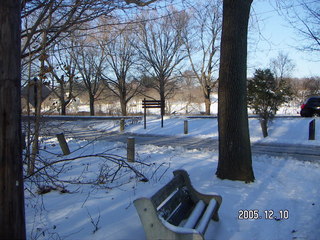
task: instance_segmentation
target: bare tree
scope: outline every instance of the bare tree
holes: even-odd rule
[[[101,47],[106,57],[106,63],[109,68],[103,76],[104,77],[107,88],[111,90],[116,97],[119,98],[121,108],[121,112],[123,116],[127,116],[127,105],[130,100],[137,94],[141,84],[137,80],[136,82],[134,76],[130,73],[133,71],[137,61],[136,54],[136,50],[131,43],[134,41],[135,37],[133,33],[132,26],[128,25],[123,28],[113,28],[105,35],[104,40],[100,42]]]
[[[320,1],[313,1],[301,0],[295,1],[283,0],[281,1],[277,1],[278,8],[283,15],[286,16],[288,21],[291,25],[297,32],[301,38],[302,41],[299,41],[298,49],[299,49],[313,53],[319,53],[320,49]]]
[[[24,11],[22,15],[24,17],[34,13],[40,16],[43,12],[33,4],[43,4],[48,3],[52,4],[59,1],[22,1],[0,0],[0,65],[0,132],[0,223],[0,239],[26,239],[24,204],[24,192],[23,175],[21,133],[21,57],[21,17],[21,7],[27,9],[25,3],[33,5],[28,11]],[[27,46],[37,41],[35,38],[43,33],[43,29],[38,29],[39,24],[35,21],[36,24],[25,32],[26,39],[22,41]],[[29,56],[35,53],[40,53],[45,47],[41,44],[40,48],[35,44],[35,49],[26,54],[22,49],[22,55]],[[53,25],[49,32],[58,37],[63,30],[57,30],[57,26]],[[68,22],[73,18],[66,15],[61,15]],[[135,0],[136,4],[148,4],[148,2],[143,2]],[[53,42],[53,40],[46,41],[46,46]],[[90,1],[74,1],[85,3]],[[28,47],[22,47],[23,49],[32,49]],[[71,3],[71,1],[66,1],[66,3]]]
[[[21,56],[24,63],[28,63],[37,59],[43,52],[47,52],[52,46],[73,35],[76,30],[84,35],[92,34],[94,30],[97,32],[101,30],[101,21],[94,21],[99,18],[105,18],[103,25],[114,24],[111,20],[117,15],[117,11],[121,11],[123,17],[123,12],[128,13],[140,6],[145,6],[157,1],[155,0],[146,1],[142,0],[136,0],[130,1],[122,0],[115,2],[104,0],[86,0],[88,1],[68,0],[39,0],[35,1],[22,1],[22,32],[21,36],[22,40]],[[62,93],[60,91],[60,100],[63,113],[64,108],[70,99],[61,99]],[[62,82],[61,76],[55,75],[56,81]],[[44,45],[42,35],[46,31],[46,40]]]
[[[218,55],[219,49],[219,45],[218,41],[221,34],[222,24],[222,4],[221,0],[211,0],[203,3],[196,3],[197,6],[192,8],[192,13],[191,24],[187,26],[183,36],[191,67],[201,87],[205,101],[205,113],[209,115],[210,113],[211,101],[210,96],[217,82],[214,78],[213,73],[218,70],[219,59]]]
[[[216,175],[222,179],[239,180],[247,182],[255,181],[252,166],[252,161],[248,122],[247,103],[247,44],[248,22],[252,0],[232,1],[234,0],[223,0],[223,20],[221,45],[219,78],[218,103],[219,148],[219,160]]]
[[[297,92],[298,92],[298,96],[301,96],[300,99],[301,102],[305,101],[307,97],[308,97],[320,94],[320,77],[313,77],[305,79],[299,81],[300,85],[300,86]]]
[[[152,3],[158,1],[156,0],[145,1],[141,0],[126,0],[124,1],[128,4],[132,4],[131,3],[135,4],[139,6],[146,6]]]
[[[186,13],[174,11],[169,15],[165,16],[152,21],[145,21],[141,20],[139,24],[138,41],[139,44],[136,47],[143,62],[144,70],[156,79],[153,86],[160,95],[160,99],[163,103],[167,97],[174,91],[174,80],[172,77],[174,72],[178,66],[187,56],[183,51],[182,48],[183,43],[181,35],[186,23]]]
[[[41,1],[23,1],[22,23],[22,57],[26,57],[31,55],[35,56],[41,52],[43,48],[47,48],[56,41],[68,35],[75,27],[92,20],[104,13],[105,12],[114,10],[111,5],[107,5],[103,6],[103,1],[80,1],[74,0],[70,1],[60,0],[56,1],[52,0],[48,1]],[[45,46],[39,44],[41,41],[41,34],[45,29],[49,34],[48,39]],[[50,17],[52,23],[44,25]],[[109,6],[110,10],[105,7]],[[28,48],[31,44],[32,48]]]
[[[87,30],[87,25],[84,29],[83,25],[96,19],[101,16],[112,17],[111,13],[119,9],[123,10],[132,8],[127,3],[134,3],[135,5],[148,5],[156,0],[150,1],[119,1],[115,2],[104,0],[88,0],[84,1],[74,0],[39,0],[37,1],[22,1],[22,42],[22,56],[23,58],[31,55],[35,57],[42,51],[42,48],[47,48],[53,44],[70,35],[75,29],[79,30]],[[48,33],[48,39],[45,47],[40,44],[41,40],[41,34],[45,29]],[[48,21],[48,17],[52,19],[50,25],[42,25]],[[91,25],[91,28],[98,27]]]
[[[40,126],[41,108],[43,100],[42,97],[42,91],[44,82],[47,77],[46,74],[52,70],[46,65],[45,66],[45,62],[48,57],[48,55],[44,46],[46,46],[48,33],[44,27],[42,34],[41,35],[41,43],[42,47],[41,48],[41,52],[39,58],[40,63],[38,77],[34,78],[35,82],[33,83],[36,85],[35,108],[34,132],[34,138],[32,144],[32,148],[30,157],[28,160],[28,164],[27,162],[28,167],[27,171],[29,175],[33,173],[35,168],[35,164],[36,158],[39,148]],[[46,23],[49,27],[51,23],[51,17],[49,17],[47,22]]]
[[[288,54],[281,52],[279,52],[278,56],[275,58],[271,59],[270,63],[271,69],[274,75],[276,80],[279,82],[284,81],[285,79],[290,77],[293,70],[294,70],[295,66],[292,59],[290,59]]]
[[[4,0],[0,0],[0,83],[0,161],[0,239],[26,239],[25,223],[24,202],[23,166],[22,161],[21,126],[21,102],[20,104],[21,93],[20,89],[21,81],[20,50],[21,45],[20,40],[20,1]]]
[[[77,71],[80,76],[80,80],[82,83],[88,94],[89,99],[90,113],[91,116],[95,115],[95,107],[94,105],[97,98],[99,97],[103,90],[103,84],[102,77],[101,73],[102,73],[105,67],[105,56],[103,52],[97,49],[92,46],[86,44],[98,44],[94,42],[90,42],[83,41],[77,46],[75,46],[72,57],[75,62],[77,66]],[[91,38],[90,41],[94,41]]]
[[[76,65],[74,60],[72,57],[71,51],[65,49],[69,48],[68,47],[72,49],[74,44],[72,40],[68,39],[71,40],[63,44],[57,44],[52,50],[52,57],[45,60],[51,70],[50,74],[52,77],[52,81],[51,88],[53,92],[58,98],[60,104],[57,106],[60,111],[60,115],[66,115],[67,107],[70,102],[77,96],[74,91],[74,87],[76,80]]]
[[[198,107],[201,102],[201,90],[198,86],[197,82],[197,78],[194,73],[193,71],[184,71],[181,75],[181,79],[179,82],[179,89],[175,95],[175,99],[184,103],[185,104],[184,111],[185,109],[185,114],[189,114],[190,112],[194,111],[196,107]]]

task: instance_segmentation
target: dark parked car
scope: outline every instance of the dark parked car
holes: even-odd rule
[[[307,99],[304,104],[301,105],[301,109],[300,114],[302,117],[309,117],[316,116],[320,116],[320,96],[315,96]]]

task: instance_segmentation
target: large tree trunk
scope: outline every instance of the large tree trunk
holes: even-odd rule
[[[89,98],[90,112],[90,116],[94,116],[95,114],[95,110],[94,106],[95,98],[93,94],[89,94]]]
[[[65,100],[63,99],[62,98],[60,104],[61,102],[61,115],[66,115],[66,105],[67,105]]]
[[[60,96],[59,99],[60,99],[61,115],[66,115],[66,104],[67,106],[65,99],[65,91],[63,83],[63,78],[62,81],[60,84],[60,93],[59,91]]]
[[[248,122],[247,103],[247,89],[246,84],[247,78],[246,74],[247,68],[247,36],[249,13],[252,0],[243,0],[239,1],[233,0],[224,0],[223,5],[223,24],[221,44],[221,54],[219,76],[219,93],[218,113],[219,135],[219,160],[216,175],[222,179],[239,180],[249,182],[254,181],[254,176],[252,166],[251,147],[250,142]]]
[[[263,135],[264,138],[268,137],[268,119],[262,119],[264,118],[260,119],[260,123]]]
[[[162,107],[160,111],[161,111],[161,115],[165,115],[166,114],[165,103],[165,82],[164,78],[163,78],[159,80],[159,92],[160,100],[162,104]]]
[[[205,113],[206,115],[210,115],[211,113],[211,102],[210,95],[204,95],[205,99]]]
[[[127,116],[127,103],[125,98],[121,97],[120,99],[121,111],[122,116]]]
[[[124,75],[121,79],[119,79],[120,86],[121,86],[119,90],[120,103],[121,109],[121,114],[124,116],[128,115],[127,114],[127,93],[125,77]]]
[[[25,227],[23,182],[21,136],[21,94],[20,90],[21,86],[21,78],[20,55],[21,48],[20,41],[20,1],[6,0],[1,0],[0,3],[0,239],[25,239]]]

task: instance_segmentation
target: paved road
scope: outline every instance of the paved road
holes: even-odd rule
[[[56,126],[49,129],[50,130],[48,134],[52,135],[63,131],[67,137],[71,137],[90,140],[102,140],[112,142],[126,142],[128,137],[134,137],[136,144],[154,145],[161,146],[179,146],[188,149],[195,149],[216,150],[218,149],[218,143],[217,139],[209,138],[185,137],[169,136],[147,135],[142,135],[129,133],[109,132],[90,129],[90,125],[83,121],[79,121],[77,124]],[[263,143],[252,143],[252,150],[253,154],[277,156],[280,157],[288,157],[299,160],[304,161],[320,162],[320,146],[300,145],[295,144]]]

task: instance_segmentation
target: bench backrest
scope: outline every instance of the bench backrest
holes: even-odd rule
[[[185,178],[180,174],[176,174],[174,178],[167,184],[163,187],[155,194],[151,198],[152,203],[153,203],[155,208],[157,209],[158,215],[168,222],[174,225],[179,225],[179,223],[189,215],[192,210],[194,203],[190,196],[190,192],[186,185]]]

